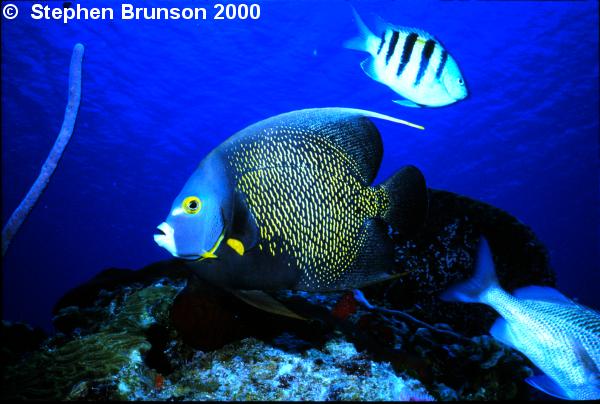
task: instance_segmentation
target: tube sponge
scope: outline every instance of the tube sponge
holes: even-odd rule
[[[68,100],[62,126],[54,145],[42,167],[40,173],[27,194],[13,213],[2,230],[2,255],[4,256],[13,236],[15,235],[45,189],[72,135],[80,102],[81,90],[81,72],[84,47],[81,43],[77,43],[73,49],[70,65],[69,77]]]

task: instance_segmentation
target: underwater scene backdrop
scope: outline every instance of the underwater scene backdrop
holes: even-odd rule
[[[530,2],[386,1],[353,3],[366,21],[377,15],[393,23],[429,30],[442,39],[459,64],[470,92],[468,99],[438,110],[401,108],[390,101],[399,98],[393,91],[365,76],[358,65],[367,55],[343,48],[344,41],[357,35],[348,1],[265,1],[258,20],[78,21],[33,20],[22,15],[2,24],[2,215],[4,223],[32,184],[59,131],[65,106],[68,66],[73,45],[78,41],[87,46],[83,64],[82,102],[74,135],[51,183],[7,253],[3,267],[4,318],[49,324],[50,308],[63,293],[106,267],[136,268],[170,256],[153,242],[152,235],[187,178],[206,154],[233,133],[258,120],[295,109],[335,106],[369,109],[424,125],[425,132],[411,131],[381,121],[385,150],[378,182],[388,177],[402,164],[414,164],[422,170],[429,186],[455,192],[499,206],[530,226],[548,248],[562,292],[598,309],[597,286],[600,282],[598,147],[598,6],[596,1]],[[148,7],[165,4],[150,1]]]
[[[15,2],[20,14],[14,19],[2,18],[2,221],[6,222],[35,179],[59,131],[64,113],[70,57],[75,42],[84,43],[81,105],[72,138],[47,188],[3,258],[3,319],[30,323],[51,330],[52,308],[61,296],[108,267],[136,269],[172,256],[153,241],[156,226],[163,221],[173,201],[202,158],[231,135],[254,122],[291,110],[337,106],[371,110],[425,126],[424,132],[378,120],[384,146],[384,158],[375,183],[388,179],[399,167],[410,163],[421,170],[429,187],[464,195],[504,210],[532,229],[547,250],[560,292],[592,308],[600,310],[600,190],[598,172],[598,49],[598,2],[592,1],[279,1],[260,1],[259,19],[213,20],[215,2],[129,2],[140,7],[207,7],[207,20],[124,20],[119,17],[120,2],[68,2],[72,5],[116,8],[114,20],[35,20],[29,17],[32,2]],[[365,75],[359,64],[368,54],[344,48],[344,42],[358,34],[351,3],[369,26],[375,26],[376,16],[394,24],[422,29],[438,37],[459,65],[469,93],[466,99],[440,108],[409,108],[391,102],[400,96]],[[39,3],[62,8],[62,1]]]

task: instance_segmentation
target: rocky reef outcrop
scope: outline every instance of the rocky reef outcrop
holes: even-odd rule
[[[188,277],[188,271],[180,261],[168,260],[137,270],[109,269],[67,294],[55,305],[55,334],[46,338],[40,331],[17,324],[2,323],[2,368],[1,395],[3,399],[218,400],[450,400],[531,399],[531,390],[522,380],[533,373],[530,364],[521,354],[495,341],[487,332],[496,315],[484,306],[442,302],[436,297],[451,284],[471,276],[479,236],[484,233],[493,251],[500,283],[509,290],[530,284],[553,285],[554,277],[546,251],[529,228],[502,210],[449,192],[431,190],[429,219],[420,234],[407,240],[395,233],[397,271],[401,274],[396,280],[362,289],[373,307],[367,307],[352,291],[321,294],[284,290],[271,295],[305,320],[268,313],[244,303],[230,292]]]

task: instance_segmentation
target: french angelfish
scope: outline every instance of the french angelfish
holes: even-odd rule
[[[395,277],[387,273],[393,266],[393,248],[388,233],[390,225],[402,232],[409,233],[418,229],[425,219],[428,204],[425,180],[418,168],[406,166],[382,184],[371,187],[382,160],[383,147],[379,132],[369,117],[420,127],[388,116],[363,110],[340,108],[324,108],[293,111],[258,122],[233,135],[204,158],[175,200],[166,221],[158,226],[160,234],[154,236],[156,242],[175,256],[187,259],[196,275],[217,285],[233,290],[263,291],[285,289],[316,291],[347,289]],[[238,296],[243,300],[256,300],[247,294]]]
[[[465,82],[455,60],[446,50],[437,39],[428,33],[418,29],[396,26],[379,21],[378,36],[367,27],[353,7],[354,17],[360,31],[360,36],[346,42],[344,47],[367,52],[371,55],[361,63],[361,67],[367,76],[387,86],[404,98],[403,100],[393,100],[398,104],[411,107],[420,107],[424,106],[435,107],[445,106],[466,98],[468,94]]]
[[[452,287],[440,296],[444,300],[484,303],[495,309],[501,316],[493,325],[490,332],[496,339],[526,355],[545,375],[531,377],[526,380],[530,385],[558,398],[576,400],[600,400],[600,313],[572,301],[553,288],[538,286],[531,286],[518,289],[511,295],[501,288],[496,277],[492,256],[486,240],[481,238],[475,274],[472,279]]]

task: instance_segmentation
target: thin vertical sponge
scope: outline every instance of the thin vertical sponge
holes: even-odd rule
[[[23,223],[45,189],[60,160],[65,149],[72,135],[80,103],[81,91],[82,62],[84,51],[84,45],[78,42],[73,49],[70,65],[68,95],[68,100],[62,126],[55,143],[41,169],[40,173],[27,194],[12,214],[2,230],[2,255],[4,256],[12,239]]]

